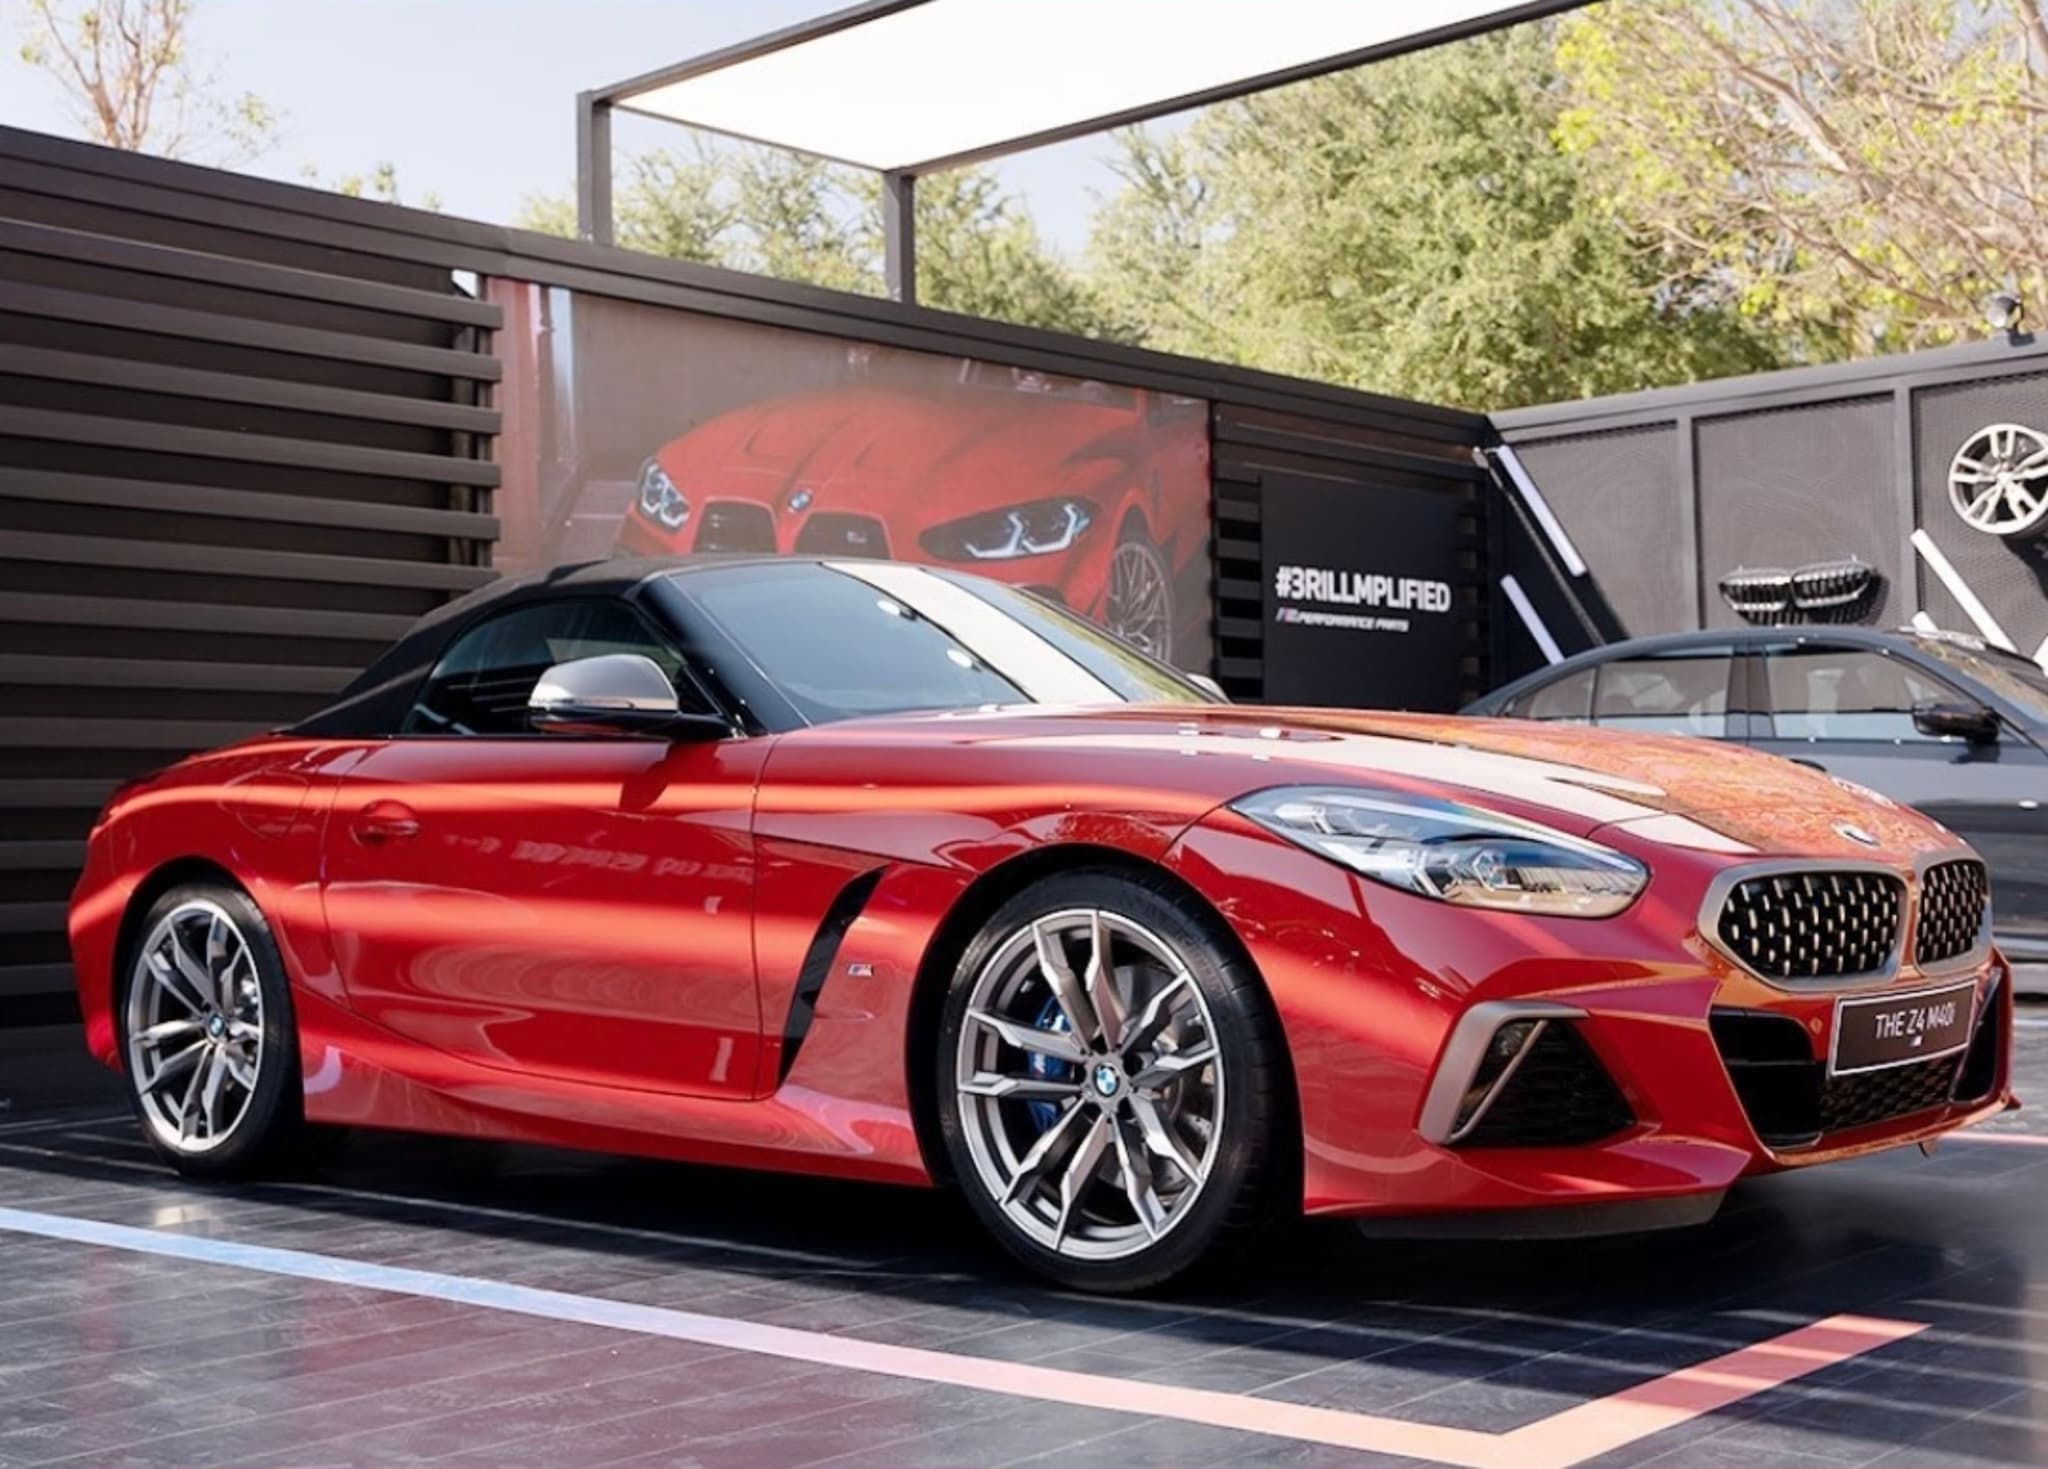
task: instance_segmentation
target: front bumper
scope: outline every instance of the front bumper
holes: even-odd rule
[[[1643,1202],[1717,1194],[1742,1176],[1819,1163],[1931,1139],[2008,1107],[2013,982],[1996,954],[1932,981],[1906,965],[1879,987],[1853,986],[1858,996],[1970,981],[1977,996],[1972,1048],[1950,1059],[1952,1077],[1842,1079],[1846,1089],[1884,1094],[1831,1098],[1824,1116],[1839,1124],[1795,1136],[1749,1085],[1730,1017],[1774,1026],[1772,1058],[1783,1058],[1794,1027],[1807,1045],[1802,1076],[1822,1101],[1837,991],[1775,988],[1738,967],[1698,933],[1702,896],[1722,863],[1689,853],[1658,860],[1652,885],[1626,914],[1591,922],[1461,910],[1377,886],[1274,837],[1225,808],[1185,834],[1169,859],[1190,882],[1215,899],[1265,977],[1288,1038],[1301,1114],[1304,1209],[1320,1215],[1417,1215]],[[1620,1097],[1621,1113],[1564,1111],[1598,1133],[1547,1146],[1539,1129],[1493,1129],[1454,1139],[1455,1100],[1463,1094],[1481,1043],[1506,1019],[1529,1013],[1568,1030]]]

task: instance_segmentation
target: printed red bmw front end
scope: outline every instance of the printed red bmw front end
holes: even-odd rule
[[[1203,560],[1208,511],[1206,409],[1200,400],[966,363],[962,382],[946,392],[877,386],[836,389],[767,401],[726,413],[661,446],[645,464],[617,545],[637,556],[714,552],[872,557],[950,565],[1047,594],[1163,661],[1196,656],[1206,634]]]
[[[1724,744],[1508,721],[1232,707],[1067,614],[970,577],[886,562],[611,562],[497,585],[431,617],[328,709],[292,730],[191,759],[122,793],[94,831],[70,926],[90,1046],[130,1075],[146,1137],[182,1169],[231,1172],[309,1121],[406,1128],[959,1188],[992,1234],[1035,1269],[1070,1284],[1118,1291],[1159,1283],[1286,1212],[1346,1216],[1441,1230],[1594,1231],[1700,1221],[1738,1178],[1924,1141],[2010,1106],[2011,981],[1992,945],[1984,863],[1934,821],[1814,770]]]

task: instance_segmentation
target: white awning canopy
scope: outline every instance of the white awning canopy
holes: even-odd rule
[[[1573,0],[991,0],[875,0],[587,95],[594,102],[884,172],[918,175],[1257,91],[1567,8]]]

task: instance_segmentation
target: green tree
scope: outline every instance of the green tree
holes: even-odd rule
[[[876,176],[776,150],[700,145],[687,153],[656,150],[630,156],[615,189],[614,236],[624,248],[870,295],[884,292],[880,186]],[[919,180],[917,194],[919,300],[937,309],[1075,332],[1101,333],[1107,320],[1084,280],[1042,241],[1021,202],[985,171],[961,170]],[[570,237],[576,232],[574,207],[565,196],[545,195],[528,197],[517,221],[525,227]]]
[[[1109,311],[1149,344],[1427,400],[1497,407],[1630,389],[1776,365],[1775,344],[1731,309],[1710,275],[1675,270],[1668,254],[1646,248],[1608,205],[1585,157],[1562,150],[1554,134],[1568,99],[1554,64],[1555,25],[1538,23],[1283,89],[1212,110],[1176,136],[1125,135],[1121,190],[1102,206],[1090,251],[1094,282]]]
[[[1566,144],[1611,179],[1619,207],[1664,247],[1678,267],[1728,282],[1749,312],[1768,320],[1812,358],[1939,344],[1981,332],[1978,303],[1993,287],[2015,286],[2038,306],[2048,304],[2048,22],[2037,0],[1630,0],[1598,7],[1564,24],[1559,57],[1575,96],[1560,129]]]

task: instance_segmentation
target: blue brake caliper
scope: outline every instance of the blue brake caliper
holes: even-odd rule
[[[1072,1081],[1079,1073],[1073,1064],[1036,1052],[1027,1054],[1027,1072],[1035,1078],[1058,1081]],[[1064,1033],[1071,1029],[1070,1023],[1054,997],[1049,997],[1034,1023],[1037,1029]],[[1041,1134],[1059,1119],[1060,1108],[1056,1102],[1048,1100],[1033,1100],[1026,1104],[1028,1113]]]

